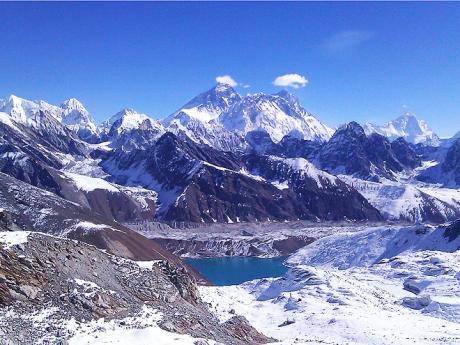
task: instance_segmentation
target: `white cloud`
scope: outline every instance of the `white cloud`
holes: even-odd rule
[[[402,107],[404,109],[409,109],[409,106],[405,104],[403,104]]]
[[[285,75],[279,76],[272,82],[274,86],[287,87],[292,87],[297,89],[298,88],[306,86],[308,82],[308,81],[305,77],[298,74],[287,74]]]
[[[373,33],[368,31],[354,30],[345,30],[339,32],[332,36],[331,36],[324,41],[323,45],[325,49],[331,52],[339,52],[347,50],[352,49],[365,42],[370,39],[373,35]]]
[[[216,78],[216,82],[218,83],[230,85],[231,87],[235,87],[239,84],[229,75],[225,75],[221,76],[217,76]]]
[[[251,86],[248,84],[242,84],[240,85],[244,88],[248,88]]]

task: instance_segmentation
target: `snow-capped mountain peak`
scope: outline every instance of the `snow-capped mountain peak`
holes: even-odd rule
[[[287,90],[284,89],[273,95],[276,96],[277,96],[282,98],[287,101],[290,105],[296,107],[296,108],[300,108],[301,107],[300,104],[299,99],[295,96],[287,91]]]
[[[61,119],[60,108],[56,106],[51,105],[44,101],[32,101],[24,99],[12,94],[8,98],[8,100],[4,101],[0,111],[6,113],[10,114],[13,119],[21,123],[28,124],[35,121],[35,118],[39,111],[45,111],[55,118],[60,121]]]
[[[111,117],[106,123],[108,127],[112,128],[115,125],[118,132],[125,130],[128,130],[138,128],[144,121],[148,121],[151,119],[147,115],[139,113],[131,108],[125,108]]]
[[[237,132],[245,135],[252,131],[263,131],[269,134],[271,138],[274,142],[280,142],[285,135],[293,135],[302,139],[324,141],[329,139],[334,131],[323,124],[311,114],[306,111],[300,104],[297,98],[286,91],[282,91],[273,95],[268,95],[261,93],[247,95],[243,98],[226,112],[221,114],[218,120],[227,130]]]
[[[39,127],[48,124],[43,122],[50,121],[45,119],[51,119],[60,123],[76,133],[81,138],[89,141],[96,140],[97,134],[97,127],[95,122],[90,114],[78,100],[74,99],[70,99],[63,102],[61,106],[52,105],[42,100],[36,101],[27,100],[11,94],[6,101],[0,102],[0,112],[8,113],[12,120],[23,124],[30,127]],[[42,117],[43,113],[45,113],[46,117]]]
[[[62,123],[77,133],[82,137],[94,136],[98,134],[97,125],[95,121],[91,115],[86,109],[81,102],[74,98],[66,100],[61,104],[62,114]]]
[[[111,135],[119,134],[139,129],[142,130],[149,130],[154,129],[162,132],[164,131],[162,125],[157,121],[151,118],[147,114],[140,113],[135,110],[131,108],[125,108],[111,117],[111,118],[102,124],[102,128]]]
[[[368,123],[364,126],[366,134],[377,133],[387,137],[392,140],[402,137],[407,141],[416,144],[420,143],[432,146],[439,146],[440,142],[439,138],[432,130],[424,120],[419,120],[413,113],[406,112],[406,113],[391,121],[381,126]]]
[[[189,121],[197,120],[203,122],[208,122],[218,117],[222,113],[230,108],[235,103],[241,99],[241,97],[230,85],[219,83],[209,90],[200,94],[188,102],[180,109],[165,119],[163,122],[167,127],[176,119],[180,121],[182,125],[186,126]]]
[[[66,109],[79,110],[77,111],[89,113],[88,112],[81,102],[75,98],[71,98],[66,100],[61,104],[61,108],[65,110]]]

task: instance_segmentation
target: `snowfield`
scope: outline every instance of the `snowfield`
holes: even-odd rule
[[[195,345],[200,339],[189,336],[166,331],[160,328],[158,324],[162,317],[161,313],[151,308],[146,306],[139,316],[127,318],[121,321],[107,320],[101,319],[87,323],[81,324],[73,320],[67,323],[67,329],[74,335],[68,340],[69,345],[109,344],[129,345],[136,344],[172,345],[174,344]],[[206,340],[209,345],[217,344],[214,341]]]
[[[65,175],[72,180],[72,181],[76,186],[79,190],[88,191],[88,192],[93,191],[97,189],[104,189],[110,192],[114,193],[118,193],[120,191],[108,182],[100,178],[95,178],[77,174],[66,172]]]
[[[405,220],[413,222],[422,222],[426,218],[426,214],[430,212],[437,214],[445,221],[456,219],[460,214],[460,190],[441,187],[437,185],[424,183],[413,181],[391,181],[383,179],[381,182],[374,182],[360,179],[345,175],[337,176],[344,182],[352,186],[359,192],[376,208],[377,208],[386,219],[397,220]]]
[[[219,287],[201,287],[200,291],[203,299],[211,304],[216,315],[224,322],[235,313],[243,315],[260,331],[279,340],[279,344],[305,344],[309,343],[334,344],[460,344],[460,237],[449,242],[449,238],[443,236],[443,228],[414,226],[392,228],[378,227],[354,233],[345,233],[328,236],[302,248],[287,260],[290,269],[286,275],[280,278],[262,279],[235,286]]]
[[[21,244],[27,242],[27,239],[30,233],[29,231],[19,231],[9,232],[1,231],[0,234],[0,245],[4,248],[8,248],[12,246]],[[0,209],[1,212],[3,210],[1,209]]]

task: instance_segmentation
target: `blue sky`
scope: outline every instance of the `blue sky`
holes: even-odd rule
[[[271,84],[279,76],[296,73],[309,80],[305,87],[290,88],[306,108],[328,125],[335,126],[350,121],[383,123],[408,110],[427,120],[440,135],[449,136],[460,130],[460,3],[158,3],[0,3],[0,95],[4,97],[12,93],[25,98],[46,100],[55,104],[71,96],[80,99],[99,122],[125,107],[130,107],[158,118],[167,116],[195,95],[212,87],[217,76],[229,75],[240,84],[237,89],[240,93],[275,92],[281,88]]]

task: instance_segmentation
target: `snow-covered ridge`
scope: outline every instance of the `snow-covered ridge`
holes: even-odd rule
[[[272,95],[267,95],[262,93],[250,95],[242,98],[240,102],[235,103],[228,111],[223,113],[219,116],[218,120],[227,130],[241,133],[243,136],[252,131],[264,131],[268,133],[271,139],[275,142],[279,142],[284,136],[289,135],[302,139],[311,140],[327,141],[333,135],[333,130],[322,123],[311,114],[306,111],[295,97],[287,92],[282,92]]]
[[[84,137],[97,136],[97,126],[95,121],[91,115],[79,101],[74,98],[65,101],[59,106],[52,105],[42,100],[37,101],[33,101],[21,98],[11,94],[6,101],[0,102],[0,111],[9,115],[13,121],[23,124],[30,127],[46,126],[47,124],[41,123],[42,119],[39,112],[44,112],[76,133],[80,134]]]
[[[180,119],[182,125],[186,125],[188,121],[195,119],[205,123],[215,119],[223,112],[235,103],[242,99],[241,97],[230,85],[218,83],[216,86],[207,91],[202,93],[195,97],[174,113],[163,120],[164,126],[169,126],[173,120]]]
[[[432,146],[439,146],[440,142],[439,138],[428,125],[424,120],[418,120],[414,114],[407,112],[396,119],[380,126],[369,123],[367,123],[363,126],[367,135],[373,133],[377,133],[387,137],[392,140],[402,137],[412,144],[424,144]]]
[[[85,129],[95,134],[97,133],[97,126],[95,121],[91,115],[86,109],[81,102],[74,98],[72,98],[63,102],[60,107],[63,109],[62,115],[62,123],[75,131]]]
[[[333,135],[333,130],[323,124],[301,106],[297,98],[285,91],[272,95],[268,95],[263,93],[240,96],[230,85],[218,84],[217,86],[197,96],[177,111],[165,119],[163,123],[167,129],[175,133],[182,132],[194,141],[204,143],[216,147],[223,146],[220,142],[222,137],[228,137],[229,140],[238,142],[238,137],[244,138],[246,134],[252,131],[263,131],[269,134],[273,141],[279,142],[286,134],[304,139],[324,141],[329,139]]]
[[[3,102],[3,104],[0,103],[1,107],[0,111],[5,113],[10,114],[13,120],[25,124],[30,124],[35,121],[35,117],[39,111],[46,111],[57,120],[61,122],[62,116],[61,117],[62,109],[58,107],[45,102],[46,101],[32,101],[18,97],[14,95],[10,95],[7,100]]]
[[[142,129],[155,128],[159,130],[163,130],[162,125],[157,121],[151,118],[145,114],[139,113],[133,109],[129,108],[126,108],[114,115],[100,126],[107,131],[115,131],[119,134],[135,129],[144,128]]]
[[[337,177],[315,167],[312,163],[307,160],[303,158],[282,158],[274,156],[270,156],[271,159],[277,161],[281,161],[289,165],[293,169],[300,172],[305,175],[313,179],[316,183],[319,188],[323,188],[323,181],[327,181],[330,185],[336,185],[338,179]]]

